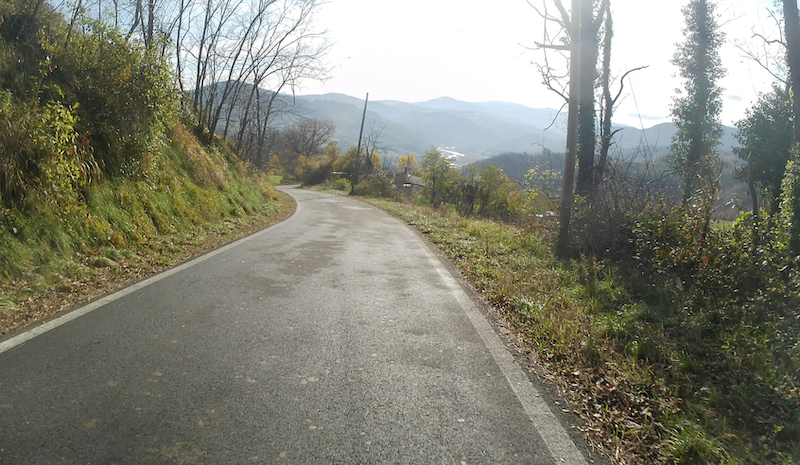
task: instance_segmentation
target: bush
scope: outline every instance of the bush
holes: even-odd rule
[[[51,47],[55,71],[48,76],[48,82],[63,91],[65,101],[76,105],[79,122],[76,126],[80,133],[86,134],[105,173],[109,175],[131,175],[141,173],[149,157],[157,151],[155,145],[162,138],[167,123],[177,114],[179,101],[174,79],[169,65],[165,59],[157,54],[158,47],[148,50],[134,41],[126,39],[120,32],[97,23],[90,23],[86,33],[74,35],[68,47]]]
[[[349,180],[342,178],[335,178],[325,181],[325,187],[336,190],[345,191],[350,191],[351,187],[351,184]]]
[[[7,207],[24,207],[27,196],[34,189],[39,189],[45,202],[52,206],[53,211],[69,214],[68,207],[79,201],[82,192],[100,173],[85,139],[79,136],[75,129],[78,122],[74,109],[52,101],[42,108],[20,102],[7,91],[0,91],[0,169],[0,177],[3,181],[0,193],[0,205]]]
[[[778,240],[763,230],[754,230],[752,214],[744,214],[732,227],[712,229],[701,235],[702,224],[684,208],[677,210],[667,217],[642,220],[636,228],[638,274],[646,280],[629,282],[632,292],[656,305],[666,300],[672,302],[670,311],[648,323],[663,326],[673,350],[683,358],[674,376],[683,379],[681,390],[686,401],[709,413],[709,423],[715,417],[752,437],[760,437],[765,443],[774,445],[789,438],[800,439],[800,397],[796,391],[800,381],[800,326],[800,282]],[[644,295],[640,289],[662,289],[659,293]]]
[[[377,172],[368,175],[360,180],[355,190],[356,194],[361,195],[376,196],[380,197],[393,198],[396,194],[392,184],[392,180],[382,172]]]

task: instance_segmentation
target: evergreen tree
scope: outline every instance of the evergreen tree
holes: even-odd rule
[[[716,82],[726,74],[720,59],[719,50],[725,38],[715,19],[715,3],[710,0],[692,0],[682,9],[686,24],[684,30],[685,40],[678,48],[672,60],[684,82],[683,89],[678,89],[671,110],[673,121],[678,128],[670,147],[670,157],[677,170],[682,174],[684,182],[684,202],[701,190],[708,191],[713,190],[714,157],[722,132],[719,117],[722,108],[721,89]]]
[[[765,194],[770,202],[769,213],[774,214],[778,207],[777,203],[781,193],[781,185],[786,165],[790,157],[792,134],[792,103],[788,89],[775,85],[772,92],[760,95],[757,103],[746,112],[746,116],[735,124],[739,131],[736,137],[741,146],[734,149],[734,153],[748,164],[738,173],[739,177],[747,181],[753,202],[754,214],[759,210],[758,192]]]

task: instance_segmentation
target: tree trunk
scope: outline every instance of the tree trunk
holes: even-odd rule
[[[593,189],[594,179],[596,139],[594,86],[598,53],[598,46],[597,31],[594,26],[592,0],[583,0],[580,13],[580,76],[580,82],[578,112],[578,140],[577,145],[578,173],[576,187],[576,195],[584,197],[589,196]]]
[[[789,66],[792,95],[793,117],[792,158],[798,163],[798,157],[800,138],[800,19],[796,0],[783,0],[784,19],[786,36],[788,62]],[[792,185],[793,190],[791,194],[793,198],[793,220],[791,224],[790,248],[794,257],[800,256],[800,186]]]
[[[574,177],[577,147],[578,143],[577,133],[578,125],[578,99],[580,87],[580,77],[581,73],[580,64],[580,18],[581,0],[572,0],[570,71],[570,79],[567,142],[563,182],[562,199],[560,209],[560,225],[559,234],[556,246],[556,255],[562,258],[568,257],[570,250],[570,232],[571,212],[574,201]]]
[[[37,0],[32,13],[31,14],[29,21],[29,28],[33,29],[33,26],[44,2],[44,0]]]
[[[794,115],[792,145],[797,145],[800,141],[800,36],[800,20],[798,16],[797,0],[783,0],[788,62],[790,71],[790,79],[791,83],[793,111]]]
[[[259,90],[257,82],[254,81],[253,85],[251,87],[251,91],[245,104],[243,115],[241,119],[238,132],[236,138],[235,152],[241,153],[242,145],[245,134],[250,122],[250,112],[256,94]]]
[[[145,46],[148,50],[152,50],[154,46],[154,36],[155,14],[155,0],[148,0],[148,12],[147,29],[145,37]]]
[[[603,44],[603,56],[601,76],[603,97],[603,101],[601,110],[602,114],[599,160],[596,167],[593,194],[596,193],[604,175],[612,138],[612,121],[614,102],[611,94],[610,85],[610,76],[611,46],[613,35],[613,22],[610,10],[606,12],[605,25],[605,34]]]

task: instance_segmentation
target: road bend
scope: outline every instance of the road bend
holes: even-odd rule
[[[286,189],[298,202],[297,212],[286,221],[25,332],[0,340],[0,464],[469,464],[586,464],[583,454],[501,343],[468,293],[423,240],[401,222],[368,205],[348,198],[297,189]]]

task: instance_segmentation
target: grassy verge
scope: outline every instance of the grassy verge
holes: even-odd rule
[[[626,276],[607,264],[584,260],[567,263],[556,260],[551,252],[552,232],[547,225],[535,225],[527,229],[476,219],[470,219],[428,208],[379,199],[365,200],[405,220],[442,248],[523,340],[534,363],[544,366],[563,391],[571,397],[573,412],[583,420],[582,430],[594,448],[617,463],[632,464],[659,463],[796,463],[799,448],[797,441],[772,442],[764,437],[751,437],[746,430],[734,426],[713,407],[714,383],[721,382],[708,375],[708,388],[701,388],[696,392],[686,392],[697,385],[688,380],[695,362],[655,316],[664,309],[635,300],[626,285]],[[742,416],[756,418],[759,412],[742,412]],[[752,399],[753,405],[762,405],[766,398]]]
[[[17,211],[5,210],[0,217],[0,301],[0,335],[8,333],[141,279],[282,220],[295,209],[291,198],[274,190],[265,176],[251,171],[231,154],[223,150],[205,149],[182,127],[176,125],[168,143],[146,171],[137,177],[97,181],[84,193],[82,202],[54,207],[44,199],[30,202],[27,208]]]

